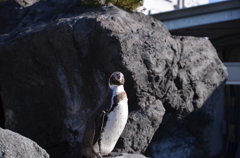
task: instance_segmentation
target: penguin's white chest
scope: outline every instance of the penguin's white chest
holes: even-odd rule
[[[106,125],[101,136],[101,141],[100,146],[102,155],[106,155],[110,153],[113,149],[116,143],[123,131],[127,121],[128,117],[128,102],[127,104],[128,99],[126,98],[124,98],[124,99],[120,101],[113,111],[109,113]]]

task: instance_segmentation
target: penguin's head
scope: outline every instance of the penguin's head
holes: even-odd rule
[[[110,76],[109,80],[109,84],[110,86],[114,86],[115,84],[115,86],[124,85],[125,81],[124,76],[121,72],[115,72]]]

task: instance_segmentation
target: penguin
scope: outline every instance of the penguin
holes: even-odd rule
[[[82,157],[92,157],[96,155],[99,158],[103,158],[101,157],[109,155],[113,156],[113,154],[111,153],[115,146],[117,141],[122,133],[127,122],[128,116],[128,100],[127,95],[124,89],[124,85],[125,81],[124,75],[120,72],[114,72],[110,77],[108,83],[109,88],[106,97],[103,101],[88,119],[86,124],[82,143],[82,147],[81,151]]]

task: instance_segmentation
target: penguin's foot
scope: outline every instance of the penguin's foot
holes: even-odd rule
[[[102,155],[99,153],[96,154],[97,158],[102,158]]]
[[[107,155],[108,156],[113,157],[122,156],[124,154],[120,153],[112,152]]]

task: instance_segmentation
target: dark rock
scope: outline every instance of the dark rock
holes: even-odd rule
[[[217,101],[223,92],[224,84],[221,84],[206,101],[202,107],[197,111],[190,114],[186,118],[179,119],[172,117],[173,113],[171,110],[167,111],[164,116],[163,121],[159,128],[156,132],[152,142],[148,147],[146,153],[154,158],[161,157],[189,158],[193,157],[195,158],[210,157],[210,146],[209,148],[210,143],[212,126],[214,119],[212,112],[214,106],[218,106]]]
[[[19,24],[14,26],[12,30],[5,29],[0,37],[0,64],[1,96],[5,117],[5,126],[10,129],[30,138],[38,143],[47,150],[51,157],[79,157],[80,147],[86,120],[91,112],[104,97],[107,90],[107,79],[113,71],[120,71],[124,73],[126,80],[125,88],[129,99],[129,118],[125,129],[114,151],[133,153],[144,153],[154,136],[154,140],[148,151],[154,152],[154,142],[163,143],[178,136],[179,142],[186,142],[188,151],[205,156],[208,151],[209,136],[203,135],[209,128],[213,119],[212,109],[213,105],[211,96],[225,80],[227,76],[226,69],[219,59],[215,50],[209,41],[203,38],[185,37],[178,37],[172,36],[161,22],[140,13],[124,11],[112,5],[95,8],[85,8],[76,2],[68,4],[63,1],[40,1],[29,7],[17,10],[22,15],[26,8],[28,11],[23,18],[19,18]],[[169,147],[175,150],[177,142],[170,142]],[[195,137],[194,141],[185,141],[189,137]],[[65,3],[63,8],[60,2]],[[158,128],[157,135],[154,135]]]
[[[43,149],[36,143],[29,139],[9,130],[5,130],[1,128],[0,129],[0,157],[3,158],[11,158],[9,157],[18,158],[25,158],[29,157],[34,158],[49,158],[49,156],[47,152]]]

